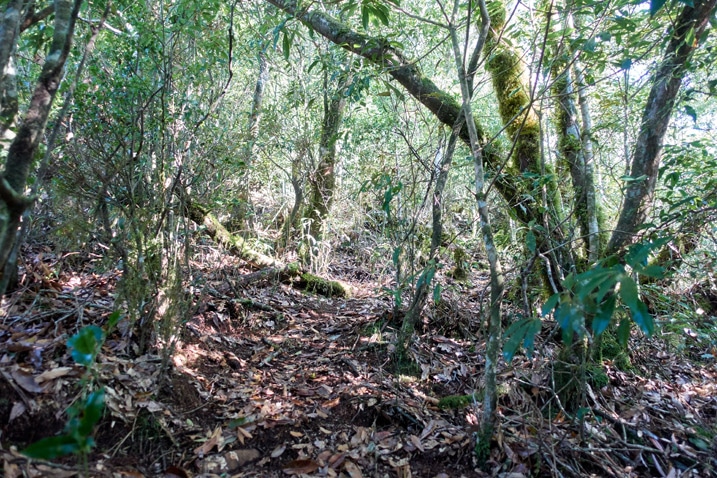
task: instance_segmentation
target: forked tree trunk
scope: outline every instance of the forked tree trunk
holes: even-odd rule
[[[304,216],[308,225],[306,233],[307,244],[303,256],[304,261],[308,264],[312,264],[317,257],[319,243],[323,240],[324,224],[332,205],[336,186],[337,146],[339,131],[343,118],[346,102],[345,91],[352,80],[352,75],[348,74],[333,93],[329,93],[326,76],[324,80],[324,114],[319,145],[319,162],[309,181],[310,185],[307,208]]]

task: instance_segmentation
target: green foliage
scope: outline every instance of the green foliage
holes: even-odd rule
[[[532,318],[528,317],[517,321],[511,324],[504,334],[503,343],[503,355],[506,362],[511,361],[518,349],[522,344],[526,351],[527,356],[531,359],[534,348],[534,343],[535,337],[539,332],[542,326],[542,322],[540,318]]]
[[[395,0],[389,0],[385,1],[379,0],[361,0],[360,3],[354,0],[346,2],[342,10],[342,15],[349,16],[359,11],[361,16],[361,23],[364,30],[368,30],[370,24],[377,26],[383,25],[388,27],[390,16],[390,11],[387,3],[399,5],[399,1]]]
[[[76,334],[69,339],[67,343],[69,349],[72,357],[77,363],[86,367],[90,367],[101,347],[104,336],[102,328],[92,325],[83,328]]]
[[[105,392],[103,388],[93,392],[82,402],[73,406],[68,413],[70,417],[65,427],[63,435],[42,439],[26,448],[22,453],[30,457],[51,460],[61,456],[71,454],[86,455],[95,445],[92,433],[103,412]]]
[[[632,273],[646,277],[659,278],[664,274],[662,267],[647,264],[650,254],[665,245],[670,239],[664,238],[631,246],[624,258],[625,264],[619,263],[613,255],[601,261],[589,270],[580,274],[570,274],[563,283],[564,291],[551,297],[544,305],[542,311],[544,316],[554,310],[554,315],[562,330],[564,343],[571,344],[574,336],[581,338],[590,332],[598,338],[610,325],[619,305],[628,310],[630,319],[647,335],[654,333],[655,323],[645,304],[640,298],[636,280],[632,277]],[[622,318],[618,327],[618,340],[625,347],[629,338],[631,323],[627,318]],[[632,272],[628,272],[628,265]]]

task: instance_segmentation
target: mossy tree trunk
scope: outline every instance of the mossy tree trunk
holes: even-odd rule
[[[486,67],[490,75],[498,102],[500,115],[512,145],[510,162],[506,169],[513,177],[520,190],[521,203],[513,204],[515,208],[526,208],[530,214],[522,220],[529,224],[533,222],[532,232],[536,237],[536,253],[541,256],[545,285],[551,293],[560,289],[563,276],[573,268],[575,261],[562,227],[563,214],[555,175],[550,165],[545,163],[541,150],[541,129],[539,117],[534,109],[531,89],[520,55],[501,38],[506,21],[506,8],[502,0],[490,2],[489,10],[491,21],[491,27],[487,38]]]
[[[203,226],[206,234],[227,249],[228,252],[242,259],[251,267],[260,270],[246,277],[246,281],[237,281],[242,282],[258,280],[273,277],[294,281],[303,289],[323,295],[338,297],[349,297],[351,293],[349,287],[337,281],[331,281],[304,271],[296,264],[285,264],[250,248],[241,236],[230,233],[208,209],[191,201],[183,191],[177,191],[183,202],[181,213],[197,224]]]
[[[571,70],[567,61],[567,56],[563,56],[555,61],[553,68],[556,78],[552,87],[557,100],[556,117],[556,125],[561,164],[562,162],[568,170],[572,180],[573,208],[579,231],[581,241],[584,245],[585,257],[591,256],[590,238],[590,221],[588,213],[588,186],[585,157],[575,98],[574,83]]]
[[[307,225],[306,238],[307,243],[302,255],[305,263],[312,264],[318,255],[319,245],[323,238],[324,226],[333,202],[336,184],[337,150],[337,143],[346,103],[346,89],[352,80],[352,73],[347,73],[333,92],[329,92],[328,77],[328,72],[324,69],[324,111],[321,134],[319,144],[319,162],[315,170],[309,179],[310,187],[307,206],[304,216]]]

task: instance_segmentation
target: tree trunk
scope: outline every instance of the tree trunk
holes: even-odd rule
[[[18,99],[16,86],[16,72],[13,62],[13,58],[21,25],[24,0],[12,0],[6,7],[0,18],[0,141],[11,138],[5,136],[8,130],[13,124],[18,111]]]
[[[246,143],[242,150],[241,157],[243,172],[238,197],[238,204],[233,215],[241,229],[246,228],[250,222],[248,219],[251,213],[250,184],[251,170],[255,152],[255,146],[258,136],[261,117],[264,92],[265,86],[268,80],[269,72],[268,63],[266,57],[266,52],[263,48],[258,56],[259,66],[259,72],[255,86],[250,117],[247,126]]]
[[[331,281],[303,271],[295,264],[285,264],[250,248],[241,236],[231,234],[220,222],[216,216],[203,207],[190,201],[183,192],[178,191],[184,202],[181,211],[184,215],[197,224],[204,226],[204,232],[210,237],[227,249],[229,253],[243,259],[250,267],[261,270],[235,282],[239,285],[246,284],[258,280],[277,277],[283,280],[292,280],[301,288],[315,293],[331,297],[348,297],[352,294],[349,287],[338,281]]]
[[[570,68],[566,61],[556,61],[554,68],[556,72],[556,77],[553,88],[558,104],[556,111],[556,124],[558,140],[558,147],[563,160],[570,173],[574,198],[573,205],[579,229],[580,236],[584,241],[586,257],[590,254],[589,240],[590,228],[588,216],[586,168],[584,150],[580,129],[577,118],[577,111],[575,100],[574,84]]]
[[[0,180],[0,195],[5,211],[6,216],[0,225],[0,297],[4,294],[9,279],[17,267],[16,263],[8,261],[10,253],[14,248],[17,238],[17,232],[21,215],[32,202],[32,198],[25,198],[24,193],[34,157],[41,142],[51,107],[62,79],[64,66],[70,50],[75,23],[83,0],[55,0],[55,19],[53,40],[28,107],[17,135],[10,146],[3,176]]]
[[[310,190],[308,196],[308,203],[305,217],[308,221],[307,239],[304,261],[308,264],[313,264],[318,254],[318,246],[323,238],[324,222],[328,215],[333,201],[336,181],[335,171],[337,163],[337,142],[346,102],[345,91],[352,79],[352,75],[348,74],[329,98],[328,82],[324,71],[324,114],[319,145],[319,162],[310,179]]]
[[[483,411],[481,429],[476,444],[476,450],[481,460],[485,461],[489,457],[490,443],[493,436],[496,420],[497,392],[496,373],[499,356],[502,331],[502,325],[500,309],[504,286],[504,277],[493,235],[484,182],[485,178],[483,155],[473,117],[470,103],[472,96],[470,74],[466,73],[459,46],[456,29],[450,29],[455,62],[461,88],[462,106],[468,130],[475,171],[475,193],[480,219],[480,225],[490,269],[491,300],[489,310],[489,322],[485,361]],[[484,0],[478,0],[482,30],[479,40],[474,52],[475,57],[483,47],[483,42],[491,26],[491,20]],[[455,2],[453,14],[455,18],[458,2]]]
[[[637,141],[633,150],[630,175],[632,180],[625,189],[625,198],[618,222],[607,247],[607,253],[614,253],[631,242],[642,224],[646,221],[651,208],[658,174],[664,138],[673,108],[690,58],[699,45],[716,5],[717,0],[704,0],[694,2],[694,6],[686,5],[675,22],[670,41],[662,61],[654,75],[651,88],[643,114]]]

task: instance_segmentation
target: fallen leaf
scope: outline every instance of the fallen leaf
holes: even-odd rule
[[[237,434],[237,438],[241,443],[243,446],[245,438],[246,439],[251,439],[252,437],[251,433],[241,427],[237,427],[236,430]]]
[[[282,455],[286,448],[286,446],[284,445],[280,445],[277,447],[272,451],[270,456],[273,458],[276,458]]]
[[[319,469],[320,465],[316,461],[309,459],[296,459],[286,464],[283,469],[284,472],[291,475],[296,474],[307,474],[312,473]]]
[[[42,383],[42,382],[58,378],[66,375],[73,371],[73,367],[58,367],[51,370],[46,371],[34,378],[37,383]]]
[[[24,373],[19,370],[13,370],[11,373],[17,384],[26,391],[32,393],[41,393],[45,390],[38,384],[32,376]]]
[[[146,408],[149,412],[154,413],[160,411],[161,411],[165,408],[162,405],[155,401],[146,401],[142,402],[138,402],[136,405],[141,408]]]
[[[416,436],[415,435],[411,435],[410,434],[409,439],[414,446],[422,452],[426,452],[422,444],[420,439]]]
[[[208,440],[203,444],[195,449],[194,452],[196,455],[201,456],[205,455],[211,451],[215,446],[219,445],[222,438],[222,432],[221,427],[217,427],[212,434]]]
[[[342,452],[340,453],[336,453],[329,457],[328,462],[330,468],[334,469],[338,469],[344,462],[346,457],[346,453]]]
[[[351,478],[363,478],[363,475],[359,467],[354,463],[350,461],[346,461],[344,465],[344,470],[350,477]]]
[[[10,415],[8,422],[8,423],[11,422],[16,418],[22,415],[26,410],[26,406],[21,402],[15,402],[11,410]]]
[[[299,438],[304,436],[304,434],[300,432],[296,431],[290,431],[290,435],[296,438]]]

